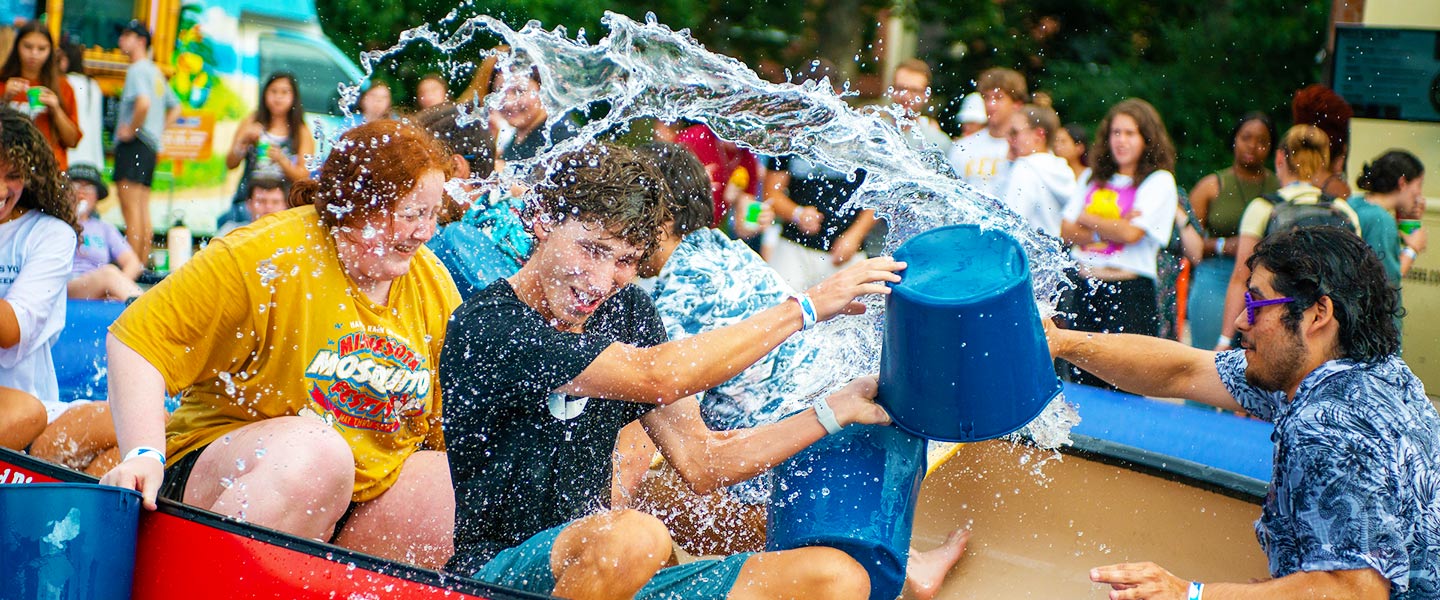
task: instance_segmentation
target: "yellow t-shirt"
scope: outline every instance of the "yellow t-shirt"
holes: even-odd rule
[[[1257,197],[1249,202],[1242,216],[1239,231],[1239,235],[1247,235],[1260,239],[1265,237],[1265,230],[1271,218],[1274,206],[1271,201],[1263,197]],[[1303,204],[1315,204],[1319,199],[1322,190],[1307,183],[1299,183],[1280,188],[1276,193],[1287,201]],[[1357,234],[1360,232],[1360,224],[1358,216],[1345,199],[1334,199],[1334,206],[1342,212],[1353,225]]]
[[[341,267],[331,234],[321,225],[313,206],[283,212],[214,240],[188,264],[142,296],[112,325],[110,332],[153,364],[165,378],[168,393],[183,396],[167,427],[167,455],[174,461],[249,423],[287,415],[314,415],[335,427],[352,447],[356,465],[353,500],[360,503],[377,497],[394,482],[405,459],[418,449],[444,450],[437,366],[448,319],[461,300],[447,271],[429,250],[421,247],[408,273],[392,282],[388,306],[377,305],[353,288]]]

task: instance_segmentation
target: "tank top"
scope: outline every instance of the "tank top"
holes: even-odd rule
[[[1264,170],[1264,180],[1258,184],[1239,181],[1233,166],[1215,173],[1218,179],[1218,191],[1216,197],[1210,204],[1206,221],[1207,237],[1233,237],[1239,234],[1239,228],[1244,211],[1250,201],[1259,196],[1277,191],[1281,185],[1277,178],[1270,170]]]
[[[257,143],[250,148],[246,155],[241,179],[232,200],[233,204],[242,204],[248,197],[249,180],[258,172],[283,177],[285,172],[275,163],[268,158],[259,155],[258,149],[262,143],[281,149],[287,157],[293,158],[295,152],[288,137],[272,134],[268,131],[264,131]]]

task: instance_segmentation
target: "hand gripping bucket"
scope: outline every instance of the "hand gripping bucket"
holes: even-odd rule
[[[22,599],[128,600],[131,596],[137,530],[141,499],[140,494],[132,490],[89,484],[46,483],[0,485],[0,597]]]
[[[767,518],[767,551],[775,551],[822,545],[845,551],[868,571],[871,583],[871,600],[894,600],[902,593],[916,502],[926,465],[924,441],[891,427],[852,425],[815,443],[775,469]]]
[[[908,266],[888,297],[879,380],[879,403],[888,410],[896,426],[919,437],[950,442],[970,442],[996,438],[1014,432],[1038,416],[1062,388],[1054,370],[1033,296],[1028,260],[1020,244],[1007,234],[970,225],[956,225],[933,229],[908,240],[893,256]]]

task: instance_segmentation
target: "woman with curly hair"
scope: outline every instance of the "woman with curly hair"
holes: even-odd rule
[[[47,406],[58,406],[58,385],[50,350],[65,323],[66,288],[77,244],[78,227],[73,215],[69,189],[45,138],[26,115],[6,108],[0,108],[0,446],[21,450],[43,431],[47,423]]]
[[[158,495],[297,535],[396,560],[437,568],[451,555],[453,507],[436,369],[449,315],[461,301],[449,274],[426,246],[445,207],[444,188],[451,155],[424,130],[389,119],[363,124],[341,136],[314,180],[299,181],[291,191],[291,208],[214,240],[191,261],[142,296],[112,325],[107,343],[111,405],[123,460],[101,481],[141,491],[149,509]],[[179,392],[180,404],[166,424],[162,397]]]
[[[75,93],[59,66],[59,53],[47,27],[42,21],[35,20],[19,28],[8,57],[0,68],[0,80],[4,81],[3,97],[8,107],[25,114],[34,121],[54,154],[60,170],[68,168],[67,149],[76,147],[82,136],[77,117],[77,103]]]

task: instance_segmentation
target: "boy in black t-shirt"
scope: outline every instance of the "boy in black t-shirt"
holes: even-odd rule
[[[497,281],[464,303],[452,317],[440,363],[445,430],[456,499],[456,552],[446,569],[497,584],[565,597],[628,598],[868,597],[868,575],[850,556],[829,547],[740,555],[661,570],[672,554],[669,533],[657,519],[631,510],[608,511],[612,453],[620,427],[636,419],[687,481],[701,493],[755,476],[846,424],[889,423],[888,415],[874,403],[875,378],[859,379],[810,409],[769,426],[717,433],[704,426],[694,394],[727,380],[768,353],[790,335],[819,320],[863,310],[857,296],[886,292],[904,265],[886,257],[866,261],[746,321],[684,340],[669,343],[649,297],[629,285],[668,219],[662,177],[630,150],[599,144],[561,157],[548,167],[529,220],[536,240],[532,257],[514,277]]]

